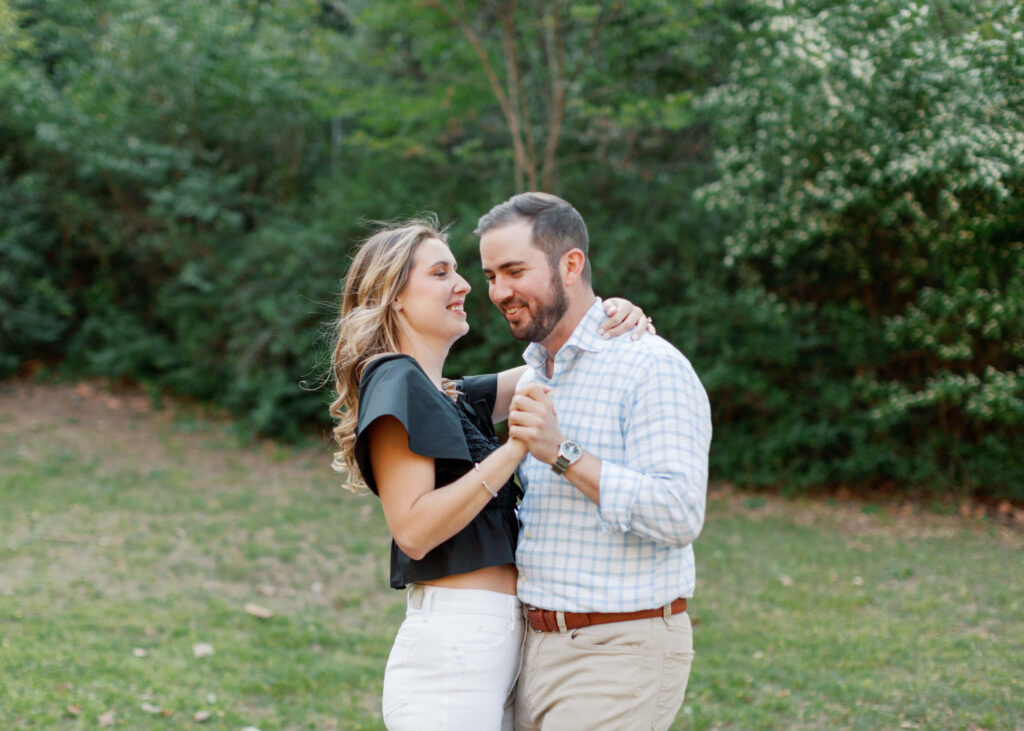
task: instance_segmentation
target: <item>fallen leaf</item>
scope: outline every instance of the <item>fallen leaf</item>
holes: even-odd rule
[[[193,653],[195,657],[202,657],[214,655],[214,650],[213,646],[207,643],[197,643],[192,646]]]
[[[794,585],[794,580],[789,576],[784,574],[780,574],[779,577],[780,583],[785,587],[790,587]]]
[[[860,576],[856,576],[852,579],[852,583],[857,586],[861,586],[864,584],[864,580]]]
[[[81,706],[76,704],[77,705],[70,705],[66,707],[66,711],[71,715],[76,717],[81,714]]]
[[[132,654],[136,657],[141,658],[147,657],[149,653],[146,649],[137,647],[132,650]]]
[[[98,718],[98,723],[100,727],[108,727],[114,725],[115,719],[115,710],[111,709],[102,714]]]
[[[204,710],[202,711],[197,711],[193,716],[194,721],[201,723],[211,718],[212,716],[212,712]]]
[[[274,616],[274,612],[271,610],[255,604],[249,603],[244,608],[247,613],[261,619],[268,619]]]
[[[152,714],[158,714],[162,713],[162,708],[153,704],[147,702],[140,705],[141,709],[145,712]]]

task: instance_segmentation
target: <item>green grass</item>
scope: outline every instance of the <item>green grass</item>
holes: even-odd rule
[[[100,716],[113,710],[116,728],[378,729],[382,674],[390,643],[404,610],[402,595],[387,588],[387,534],[378,503],[343,492],[329,469],[329,450],[288,452],[275,444],[240,448],[223,425],[189,419],[183,428],[162,414],[107,411],[88,400],[68,415],[41,406],[66,397],[69,390],[34,389],[30,398],[11,388],[0,393],[0,728],[94,729]],[[675,728],[806,729],[946,728],[1024,729],[1023,537],[991,522],[928,513],[903,516],[883,505],[855,507],[735,495],[725,490],[710,502],[705,531],[698,543],[698,594],[691,604],[697,654],[687,698]],[[264,621],[244,611],[249,602],[272,609],[275,615]],[[212,644],[213,656],[196,657],[196,643]],[[198,710],[213,714],[204,722],[193,720]]]
[[[963,530],[950,535],[908,537],[895,528],[877,530],[850,546],[839,521],[826,519],[825,524],[802,528],[784,515],[755,519],[748,515],[714,516],[713,509],[701,545],[701,587],[692,612],[700,621],[696,634],[699,654],[683,715],[696,729],[730,725],[739,728],[1024,728],[1024,684],[1020,675],[1024,658],[1024,629],[1022,625],[1024,572],[1019,543],[981,530]]]

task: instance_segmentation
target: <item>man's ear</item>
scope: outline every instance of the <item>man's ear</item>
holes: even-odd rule
[[[582,276],[586,261],[586,255],[578,248],[573,248],[563,255],[561,263],[563,286],[568,287],[576,283]]]

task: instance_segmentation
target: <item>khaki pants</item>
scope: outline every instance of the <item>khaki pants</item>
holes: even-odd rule
[[[687,614],[683,612],[667,619],[660,617],[585,627],[567,632],[536,632],[527,625],[522,668],[518,683],[515,711],[515,726],[518,731],[580,731],[598,729],[602,731],[638,731],[642,729],[668,729],[682,704],[693,658],[692,628]]]

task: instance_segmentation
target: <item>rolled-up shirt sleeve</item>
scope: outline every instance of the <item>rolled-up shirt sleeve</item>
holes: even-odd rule
[[[706,505],[709,451],[712,433],[709,399],[693,368],[685,358],[659,355],[651,360],[644,376],[636,380],[631,401],[625,408],[623,424],[626,459],[625,465],[602,459],[599,518],[605,530],[631,532],[673,546],[685,546],[695,541],[702,529]]]

